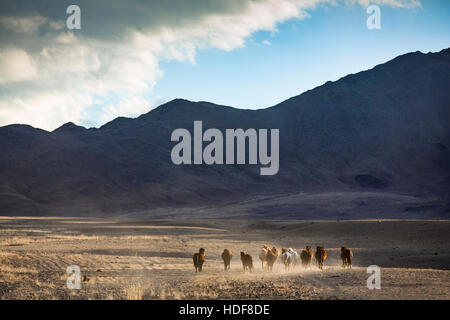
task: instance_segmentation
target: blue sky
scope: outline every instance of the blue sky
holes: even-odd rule
[[[52,1],[42,0],[3,0],[0,4],[0,126],[15,123],[27,124],[50,131],[69,121],[88,127],[98,127],[119,116],[135,117],[177,97],[195,101],[205,101],[242,108],[266,108],[329,81],[333,81],[348,74],[366,70],[402,54],[413,51],[434,52],[450,47],[450,0],[320,0],[229,0],[225,1],[193,0],[186,1],[172,0],[158,1],[124,0],[77,0],[81,14],[81,29],[68,29],[66,25],[66,7],[72,3],[68,0]],[[367,17],[366,8],[369,4],[378,4],[381,10],[381,30],[369,30],[366,26]]]
[[[258,32],[247,39],[245,47],[226,52],[216,49],[201,51],[196,55],[196,64],[181,62],[162,62],[163,77],[157,83],[152,93],[154,97],[159,96],[165,101],[180,97],[195,101],[207,101],[236,107],[253,109],[268,107],[322,84],[329,80],[334,81],[348,74],[368,69],[402,54],[413,51],[434,52],[450,46],[450,1],[440,0],[422,1],[422,7],[409,9],[381,6],[381,30],[369,30],[366,26],[367,15],[365,6],[355,5],[350,7],[340,6],[327,6],[310,12],[310,17],[304,20],[292,19],[278,25],[278,33]],[[270,41],[270,45],[261,44],[265,40]]]

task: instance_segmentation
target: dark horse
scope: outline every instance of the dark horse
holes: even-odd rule
[[[200,248],[198,253],[195,253],[193,256],[193,261],[196,272],[200,272],[202,271],[202,267],[205,261],[205,250],[204,248]]]

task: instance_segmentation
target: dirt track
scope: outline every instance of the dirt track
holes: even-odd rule
[[[138,220],[62,218],[15,218],[1,217],[0,222],[0,298],[5,299],[276,299],[450,299],[450,221],[253,221],[193,220],[189,222]],[[263,244],[300,249],[307,245],[324,245],[329,254],[323,272],[314,267],[309,271],[298,267],[290,273],[284,273],[281,263],[276,263],[273,273],[263,272],[258,257],[259,250]],[[77,264],[86,278],[80,290],[68,290],[66,286],[66,267]],[[373,264],[381,266],[381,290],[368,290],[366,286],[366,267]],[[340,268],[339,248],[344,245],[352,248],[355,254],[353,271]],[[206,248],[206,263],[202,274],[195,274],[192,264],[192,255],[200,247]],[[253,254],[255,270],[252,274],[243,274],[239,256],[241,249]],[[220,254],[225,247],[234,252],[230,271],[224,272]]]

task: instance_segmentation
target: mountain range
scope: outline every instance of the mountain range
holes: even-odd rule
[[[369,70],[349,75],[286,100],[270,108],[254,110],[238,109],[206,102],[193,102],[181,99],[172,100],[136,118],[119,117],[99,128],[85,128],[69,122],[51,132],[19,124],[0,127],[0,215],[53,215],[70,216],[97,215],[140,215],[157,217],[170,214],[203,215],[207,217],[225,217],[238,216],[270,218],[379,218],[383,217],[416,218],[450,218],[450,48],[436,53],[408,53]],[[173,165],[170,152],[175,143],[170,140],[173,129],[186,128],[192,132],[194,120],[203,120],[203,129],[252,128],[280,129],[280,167],[277,176],[260,176],[258,165]]]

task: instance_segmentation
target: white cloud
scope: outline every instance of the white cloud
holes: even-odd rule
[[[32,59],[27,52],[21,49],[11,48],[0,51],[0,84],[19,81],[30,80],[34,78],[37,74],[37,67],[35,63]]]
[[[302,19],[307,16],[306,10],[314,9],[319,3],[334,3],[335,0],[237,0],[228,2],[231,8],[227,8],[224,3],[213,4],[224,7],[212,8],[210,13],[204,5],[197,7],[203,12],[192,17],[186,16],[180,21],[166,23],[163,16],[170,11],[154,12],[146,8],[150,12],[161,19],[159,24],[146,27],[144,21],[134,27],[132,22],[122,33],[103,37],[92,35],[85,31],[71,32],[61,28],[62,23],[55,18],[31,17],[0,17],[0,25],[24,34],[23,38],[15,37],[9,40],[17,47],[10,49],[0,47],[0,125],[12,123],[24,123],[50,130],[70,121],[80,124],[93,121],[89,117],[96,113],[95,125],[100,125],[118,116],[136,116],[148,110],[152,103],[146,98],[162,74],[159,65],[160,59],[184,61],[195,63],[196,51],[211,48],[228,51],[245,46],[245,40],[257,31],[265,30],[275,34],[279,23],[294,18]],[[380,0],[370,2],[395,6],[409,6],[418,2],[413,0]],[[105,30],[114,29],[114,17],[105,21]],[[365,4],[365,0],[343,0],[348,2]],[[265,39],[264,44],[271,43]],[[84,8],[81,4],[83,17]],[[90,25],[83,22],[82,26]]]
[[[32,124],[40,128],[51,129],[56,128],[55,124],[61,123],[61,119],[79,119],[83,114],[85,106],[92,103],[91,98],[87,95],[65,91],[57,90],[49,90],[42,92],[28,94],[24,96],[16,96],[5,99],[0,97],[0,118],[8,123],[15,123]],[[20,118],[16,117],[19,113]]]
[[[41,16],[21,17],[11,17],[5,16],[0,18],[0,24],[11,31],[20,33],[24,33],[29,34],[37,32],[41,26],[48,22],[47,18]]]
[[[101,121],[105,123],[110,121],[117,117],[117,115],[140,114],[145,113],[148,109],[150,102],[144,98],[139,96],[135,96],[123,99],[119,102],[115,104],[110,104],[105,107],[103,111]]]

